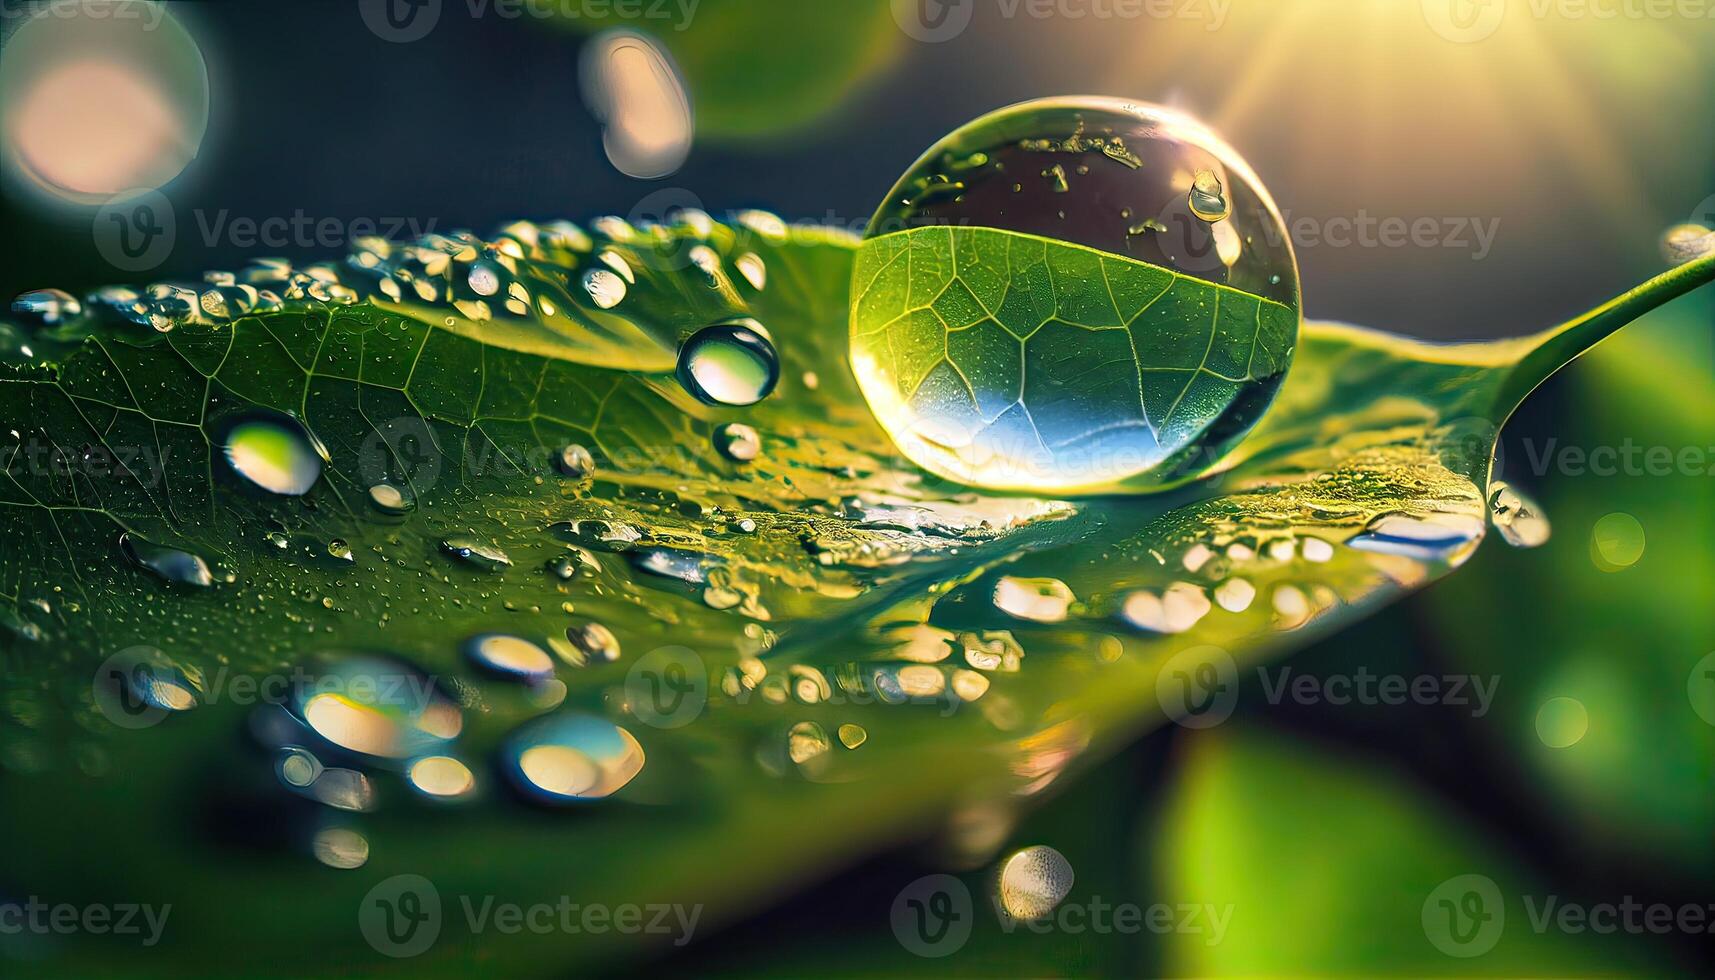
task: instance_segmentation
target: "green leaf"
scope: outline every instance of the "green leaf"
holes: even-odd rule
[[[1163,495],[1068,502],[972,492],[927,478],[894,457],[858,392],[839,342],[856,243],[752,213],[729,225],[694,219],[642,231],[605,219],[591,242],[574,229],[513,226],[495,240],[433,239],[414,247],[365,245],[369,257],[277,284],[285,310],[238,291],[242,315],[182,314],[165,334],[113,317],[35,333],[0,371],[0,640],[7,694],[0,739],[6,797],[0,830],[17,842],[3,884],[77,901],[172,902],[174,924],[148,961],[168,969],[243,962],[250,971],[292,976],[332,963],[385,966],[356,928],[365,893],[394,873],[430,877],[449,910],[440,943],[408,964],[413,974],[589,964],[636,956],[661,936],[468,933],[457,900],[702,903],[711,930],[792,885],[923,828],[971,797],[1034,793],[1198,695],[1187,682],[1301,643],[1450,570],[1478,543],[1494,426],[1572,347],[1711,277],[1715,261],[1688,265],[1540,342],[1435,348],[1348,327],[1310,324],[1273,411],[1213,477]],[[345,816],[288,794],[262,754],[236,735],[255,712],[233,678],[322,672],[357,650],[387,651],[420,665],[460,701],[466,724],[453,749],[476,770],[482,798],[452,809],[417,800],[388,766],[363,766],[382,806]],[[618,663],[559,667],[563,708],[614,718],[637,738],[647,759],[636,780],[574,815],[523,805],[491,760],[515,727],[549,709],[525,687],[479,673],[459,653],[464,638],[497,631],[556,647],[589,621],[609,626],[624,651]],[[672,350],[695,325],[738,315],[765,323],[784,362],[780,390],[752,410],[718,410],[693,401],[671,381]],[[203,702],[143,731],[121,730],[99,711],[91,684],[103,659],[138,643],[164,651]],[[232,421],[293,418],[327,450],[320,478],[301,498],[266,493],[239,478],[220,451]],[[652,726],[627,678],[657,647],[692,645],[710,681],[707,708],[681,729]],[[322,823],[337,820],[362,831],[370,853],[361,870],[335,871],[298,854]],[[121,536],[202,557],[209,585],[170,581],[128,558]],[[135,965],[134,947],[85,937],[66,944],[48,972],[93,972]],[[712,447],[714,426],[739,419],[761,431],[764,453],[745,465]],[[632,278],[620,303],[604,307],[580,286],[588,272],[623,268]],[[552,463],[573,442],[597,456],[593,482],[564,477]],[[409,491],[414,510],[384,514],[369,499],[379,481]],[[449,542],[508,557],[477,564],[448,553]],[[868,739],[848,750],[835,734],[861,724]],[[568,582],[546,568],[567,557],[581,570]]]

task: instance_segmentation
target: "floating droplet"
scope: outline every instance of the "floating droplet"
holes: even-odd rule
[[[678,380],[688,392],[707,404],[741,406],[755,404],[772,392],[779,378],[778,355],[760,325],[753,320],[743,319],[704,327],[688,339],[680,349],[677,370]]]
[[[1196,172],[1188,197],[1188,205],[1192,213],[1202,220],[1213,223],[1224,220],[1230,216],[1231,208],[1220,179],[1213,171],[1204,169]]]
[[[767,272],[765,263],[756,253],[744,253],[733,260],[734,265],[743,277],[754,289],[761,290],[765,288],[767,279]]]
[[[383,513],[396,516],[408,513],[415,509],[415,500],[405,489],[386,483],[378,483],[370,488],[369,495],[374,507]]]
[[[407,779],[413,789],[432,800],[449,801],[468,797],[475,789],[475,778],[468,766],[459,759],[444,755],[431,755],[413,761],[407,771]]]
[[[602,309],[611,309],[623,301],[627,293],[626,284],[618,275],[607,269],[592,269],[585,273],[582,281],[584,289],[596,306]]]
[[[1506,542],[1516,547],[1529,548],[1539,547],[1547,542],[1551,535],[1551,524],[1534,503],[1506,483],[1497,481],[1491,488],[1489,500],[1491,521]]]
[[[369,842],[362,834],[352,829],[340,827],[318,829],[312,841],[312,851],[317,861],[331,868],[346,870],[360,868],[367,862],[370,851]]]
[[[714,443],[718,451],[728,459],[738,462],[752,462],[761,454],[761,440],[759,434],[753,427],[740,423],[726,423],[716,427],[714,434]]]
[[[629,177],[655,179],[670,175],[681,167],[691,147],[695,123],[685,86],[670,56],[659,43],[639,32],[621,29],[602,33],[586,44],[580,66],[582,94],[589,109],[605,124],[603,144],[612,166]]]
[[[1644,528],[1633,515],[1617,511],[1600,518],[1593,527],[1591,537],[1591,557],[1596,566],[1603,571],[1614,572],[1629,568],[1640,560],[1645,552],[1646,540]]]
[[[507,773],[520,790],[543,802],[570,803],[606,798],[626,785],[642,770],[645,760],[641,746],[629,732],[598,717],[574,713],[565,713],[532,721],[510,736],[502,755]]]
[[[321,473],[326,453],[300,423],[286,415],[267,414],[251,416],[232,425],[226,430],[223,447],[226,460],[235,472],[262,489],[282,495],[301,496],[312,488]]]
[[[151,543],[127,531],[120,539],[121,547],[134,562],[169,581],[204,587],[212,585],[214,580],[209,567],[202,557],[186,551]]]
[[[486,571],[497,571],[511,566],[511,561],[508,555],[497,546],[466,536],[459,536],[443,540],[441,547],[443,552],[459,560]]]
[[[1006,858],[999,867],[996,886],[999,909],[1014,920],[1032,921],[1043,919],[1052,913],[1071,891],[1075,878],[1072,867],[1060,852],[1046,845],[1035,845],[1021,850]]]
[[[30,324],[47,327],[58,326],[82,315],[82,305],[74,296],[57,289],[41,289],[26,292],[16,297],[11,304],[11,312]]]
[[[505,634],[485,633],[469,638],[464,647],[467,657],[478,666],[503,676],[526,681],[538,681],[552,676],[554,668],[551,656],[538,645],[522,638]]]
[[[1064,621],[1076,597],[1065,583],[1053,578],[1026,578],[1007,576],[999,580],[994,589],[993,600],[996,607],[1016,618],[1037,622],[1052,623]]]

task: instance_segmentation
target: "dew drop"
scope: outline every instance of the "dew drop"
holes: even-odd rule
[[[721,455],[732,461],[746,463],[754,461],[761,453],[761,440],[759,434],[753,427],[740,423],[726,423],[716,427],[714,434],[714,445]]]
[[[1193,214],[1204,221],[1214,223],[1225,219],[1231,215],[1231,205],[1227,198],[1222,184],[1219,178],[1213,171],[1204,169],[1196,172],[1188,198],[1188,205]]]
[[[149,542],[134,534],[127,532],[120,537],[121,547],[134,562],[168,581],[204,587],[211,586],[214,580],[209,567],[203,558],[189,552]]]
[[[308,492],[321,474],[326,453],[301,424],[287,415],[253,415],[232,425],[226,431],[223,449],[227,461],[234,471],[260,488],[281,495],[300,496]]]
[[[502,676],[525,681],[540,681],[553,675],[554,667],[551,656],[538,645],[520,637],[495,633],[484,633],[472,637],[463,645],[466,656],[477,666]]]
[[[411,665],[389,658],[364,656],[346,659],[295,693],[292,713],[308,728],[331,745],[371,759],[400,760],[438,751],[462,732],[463,720],[459,707],[438,689],[431,677]]]
[[[1125,601],[1122,612],[1124,619],[1137,629],[1160,634],[1174,634],[1186,632],[1198,623],[1212,608],[1210,601],[1202,589],[1192,584],[1183,582],[1173,584],[1159,594],[1146,590],[1132,593]]]
[[[415,509],[415,501],[405,489],[388,483],[379,483],[369,488],[369,494],[372,504],[382,513],[395,516],[405,514]]]
[[[1631,567],[1641,559],[1645,551],[1646,539],[1643,526],[1632,514],[1617,512],[1599,518],[1592,529],[1590,551],[1593,563],[1602,571],[1615,572]]]
[[[1015,618],[1044,623],[1057,623],[1065,620],[1076,597],[1065,583],[1053,578],[1026,578],[1007,576],[998,580],[993,593],[993,601],[996,607]]]
[[[1223,582],[1213,590],[1215,602],[1227,611],[1237,613],[1247,610],[1256,596],[1256,587],[1246,580],[1241,578],[1232,578]]]
[[[1371,521],[1362,532],[1348,540],[1349,547],[1376,553],[1395,555],[1427,561],[1448,561],[1462,556],[1480,538],[1483,528],[1481,521],[1464,515],[1436,513],[1423,517],[1397,512],[1382,515]]]
[[[509,738],[502,754],[504,768],[516,787],[535,800],[552,803],[575,803],[608,797],[629,783],[642,770],[645,760],[643,749],[631,733],[598,717],[568,712],[529,722]]]
[[[839,726],[838,731],[838,736],[841,743],[846,749],[855,749],[864,744],[868,737],[867,731],[860,725],[853,723],[847,723]]]
[[[1551,525],[1538,506],[1506,483],[1497,481],[1491,488],[1489,500],[1491,521],[1504,540],[1515,547],[1534,548],[1545,544],[1551,536]]]
[[[996,886],[998,909],[1014,920],[1032,921],[1045,918],[1064,900],[1073,886],[1075,878],[1071,865],[1059,851],[1046,845],[1035,845],[1016,852],[1003,861],[998,870]]]
[[[511,561],[508,555],[498,547],[467,536],[456,536],[442,541],[441,548],[443,552],[459,560],[478,568],[488,571],[498,571],[511,566]]]
[[[592,622],[569,628],[566,635],[574,650],[573,666],[584,666],[614,662],[620,658],[621,650],[619,642],[613,633],[603,624]]]
[[[734,265],[745,280],[756,290],[764,290],[767,280],[767,270],[764,261],[756,253],[744,253],[733,260]]]
[[[54,327],[75,319],[82,314],[82,305],[75,297],[59,289],[40,289],[26,292],[16,297],[11,304],[11,311],[25,321],[36,326]]]
[[[560,471],[566,476],[575,480],[581,480],[591,476],[595,471],[595,463],[592,455],[588,449],[578,444],[569,444],[560,451],[557,461]]]
[[[624,300],[627,290],[625,282],[615,273],[606,269],[592,269],[585,273],[582,281],[583,287],[595,305],[603,309],[611,309]]]
[[[471,796],[475,788],[474,774],[464,762],[451,756],[443,755],[433,755],[420,758],[412,762],[407,771],[407,779],[412,788],[423,796],[436,801],[453,801]]]
[[[685,389],[707,404],[740,406],[755,404],[772,392],[779,378],[778,355],[760,325],[755,320],[742,319],[704,327],[686,340],[678,354],[677,377]]]
[[[368,861],[370,850],[369,841],[359,832],[345,827],[329,827],[318,830],[312,839],[312,852],[318,862],[330,868],[348,870],[360,868]]]

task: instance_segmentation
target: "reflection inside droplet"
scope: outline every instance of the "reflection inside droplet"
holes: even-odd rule
[[[645,753],[631,733],[596,716],[568,713],[543,718],[525,725],[509,739],[503,756],[509,773],[517,787],[535,798],[549,802],[571,802],[606,798],[626,785],[643,769]]]

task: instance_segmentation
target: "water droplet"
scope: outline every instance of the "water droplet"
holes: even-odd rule
[[[1002,862],[998,870],[996,888],[999,910],[1015,920],[1033,921],[1045,918],[1064,900],[1073,886],[1075,878],[1072,867],[1060,852],[1046,845],[1035,845],[1016,852]]]
[[[495,633],[478,634],[466,641],[464,648],[467,657],[478,666],[503,676],[531,682],[545,679],[553,675],[554,667],[551,656],[538,645],[520,637]]]
[[[288,416],[269,413],[249,416],[227,427],[223,442],[224,457],[235,472],[260,488],[281,495],[300,496],[308,492],[320,476],[326,453],[301,424]]]
[[[312,839],[312,851],[317,861],[331,868],[346,870],[360,868],[367,862],[370,852],[369,841],[359,832],[345,827],[329,827],[318,830]]]
[[[838,736],[841,743],[846,749],[855,749],[864,744],[868,736],[867,731],[860,725],[853,723],[847,723],[839,726],[838,731]]]
[[[1362,532],[1346,541],[1350,547],[1370,552],[1401,556],[1426,561],[1450,561],[1463,557],[1480,538],[1484,527],[1480,520],[1465,515],[1437,513],[1421,517],[1401,512],[1383,514],[1371,521]]]
[[[466,536],[456,536],[443,541],[441,547],[444,553],[478,568],[488,571],[497,571],[511,566],[511,561],[508,555],[497,546]]]
[[[128,532],[121,535],[120,544],[126,554],[139,565],[170,581],[204,587],[212,585],[214,580],[209,567],[202,557],[186,551],[151,543],[134,534]]]
[[[788,756],[794,764],[805,766],[822,756],[831,748],[831,742],[825,730],[819,724],[809,721],[796,723],[789,731],[787,738]]]
[[[567,637],[575,651],[575,657],[572,662],[573,667],[610,663],[619,659],[621,652],[619,641],[607,627],[601,623],[591,622],[567,629]]]
[[[1535,504],[1508,484],[1498,481],[1492,485],[1489,500],[1491,521],[1504,540],[1515,547],[1532,548],[1545,544],[1551,536],[1551,525]]]
[[[1223,582],[1214,589],[1213,593],[1216,603],[1226,610],[1234,613],[1246,611],[1256,596],[1256,587],[1246,580],[1241,578],[1232,578]]]
[[[1188,197],[1189,208],[1198,218],[1211,223],[1221,221],[1229,217],[1231,213],[1231,205],[1227,198],[1222,184],[1219,178],[1212,170],[1205,170],[1196,171]]]
[[[183,712],[197,707],[201,701],[202,685],[200,673],[186,669],[158,649],[137,646],[117,655],[105,664],[103,674],[97,681],[122,685],[131,705],[139,703],[164,711]]]
[[[588,449],[578,444],[569,444],[562,449],[557,460],[561,473],[574,480],[581,480],[591,476],[595,471],[595,463],[592,455]]]
[[[436,752],[460,734],[464,723],[459,707],[439,690],[432,678],[409,664],[388,658],[364,656],[346,659],[295,693],[292,712],[309,729],[333,746],[375,760],[400,760]]]
[[[1645,552],[1646,540],[1644,528],[1633,515],[1617,511],[1600,518],[1593,527],[1591,538],[1591,557],[1596,566],[1603,571],[1616,572],[1630,567],[1638,562]]]
[[[391,515],[403,515],[415,509],[415,500],[405,489],[386,483],[378,483],[370,488],[369,493],[372,503],[380,512]]]
[[[644,767],[644,750],[630,732],[596,716],[568,712],[529,722],[510,737],[502,753],[504,765],[515,786],[536,800],[554,803],[572,803],[607,798],[630,782]]]
[[[457,758],[444,755],[433,755],[417,759],[411,763],[407,771],[407,779],[412,788],[427,798],[439,801],[450,801],[468,797],[475,791],[475,777],[467,765]]]
[[[725,457],[736,462],[752,462],[761,454],[761,438],[753,427],[740,423],[726,423],[716,427],[714,434],[714,444],[718,451]]]
[[[680,169],[691,149],[695,120],[685,85],[671,57],[660,44],[642,33],[620,29],[602,33],[585,44],[580,67],[582,95],[591,112],[604,123],[603,145],[612,166],[629,177],[658,180]]]
[[[755,320],[742,319],[703,328],[688,339],[680,349],[677,370],[678,380],[688,392],[708,404],[742,406],[754,404],[772,392],[779,378],[778,355],[760,325]]]
[[[1065,583],[1053,578],[1026,578],[1007,576],[999,580],[994,589],[993,600],[996,607],[1016,618],[1045,623],[1057,623],[1065,620],[1076,597]]]
[[[767,270],[764,261],[756,253],[744,253],[733,260],[734,265],[745,280],[756,290],[761,290],[765,288],[767,279]]]
[[[1138,629],[1161,634],[1183,633],[1197,624],[1212,608],[1210,600],[1201,588],[1189,583],[1175,583],[1159,594],[1145,590],[1134,592],[1125,601],[1122,614],[1126,621]]]
[[[82,315],[82,305],[74,296],[57,289],[40,289],[26,292],[16,297],[11,304],[11,312],[32,325],[49,327],[58,326]]]
[[[550,526],[548,530],[557,537],[585,546],[613,552],[628,551],[641,537],[641,533],[637,528],[622,522],[613,522],[596,519],[584,519],[570,522],[559,522]]]
[[[602,309],[611,309],[624,300],[627,290],[625,282],[615,273],[606,269],[592,269],[585,273],[582,281],[583,287],[595,305]]]

